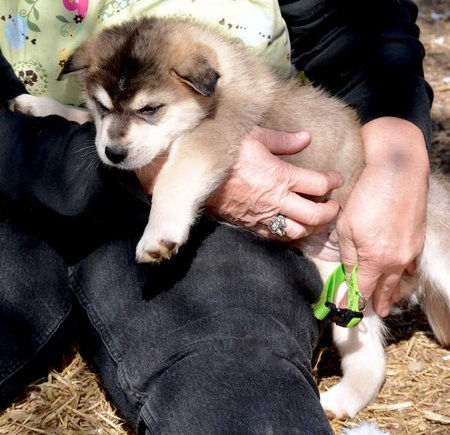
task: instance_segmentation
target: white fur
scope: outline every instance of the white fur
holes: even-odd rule
[[[169,104],[166,112],[160,122],[156,124],[151,124],[141,120],[132,121],[125,137],[121,139],[126,146],[128,151],[128,156],[124,161],[114,166],[124,169],[132,170],[140,168],[152,162],[158,154],[168,151],[169,147],[177,136],[197,126],[201,118],[201,111],[197,103],[192,100]],[[97,130],[96,145],[98,153],[102,161],[109,165],[113,165],[105,155],[105,148],[112,144],[108,131],[114,121],[114,115],[110,115],[103,118],[95,115],[95,121]]]
[[[450,346],[450,251],[448,237],[450,237],[450,232],[440,237],[436,234],[430,232],[427,236],[424,249],[419,261],[419,270],[421,278],[419,282],[419,297],[431,327],[436,337],[440,343],[446,346]]]
[[[345,328],[332,324],[333,340],[340,353],[343,376],[340,382],[325,392],[321,393],[321,403],[327,415],[332,418],[343,418],[348,416],[353,417],[362,409],[375,398],[384,380],[385,374],[384,338],[383,337],[384,329],[382,320],[373,311],[371,301],[369,301],[362,320],[355,328]],[[316,258],[312,258],[325,282],[329,275],[338,267],[340,263],[328,262]],[[337,305],[341,301],[347,291],[347,287],[344,283],[337,291],[336,300]]]
[[[445,250],[445,241],[441,240],[436,234],[431,233],[427,235],[427,239],[420,260],[419,266],[423,276],[429,281],[444,289],[450,287],[450,265],[449,261],[450,257],[450,250]],[[450,306],[450,291],[445,291],[440,293],[446,300],[447,305]]]
[[[43,96],[35,96],[27,94],[22,94],[14,99],[11,105],[13,110],[30,115],[42,117],[53,115],[58,115],[68,120],[82,124],[91,120],[91,114],[86,110],[72,106],[62,104],[51,98]]]
[[[113,109],[113,105],[110,97],[104,88],[100,87],[96,87],[98,88],[94,89],[93,93],[97,100],[104,106],[109,109]]]
[[[138,110],[142,109],[145,105],[157,105],[161,104],[161,100],[164,98],[163,96],[159,97],[157,93],[153,92],[154,93],[149,93],[145,91],[141,91],[136,94],[133,98],[129,104],[130,110]]]
[[[148,224],[141,239],[137,245],[136,258],[138,262],[158,262],[163,259],[169,258],[178,251],[179,246],[183,245],[188,239],[190,229],[205,198],[220,181],[220,175],[212,176],[214,172],[210,166],[210,161],[201,157],[197,154],[194,146],[186,146],[182,140],[176,140],[172,146],[168,160],[159,174],[153,191],[152,208]],[[179,166],[176,172],[183,171],[188,175],[184,181],[184,189],[179,189],[179,179],[172,176],[174,166]],[[162,241],[170,241],[175,242],[175,246],[169,250]],[[149,252],[161,254],[158,258],[150,257]],[[173,213],[173,205],[177,204],[177,213]],[[195,171],[190,170],[195,167]]]
[[[362,423],[362,424],[353,428],[349,429],[343,429],[343,432],[342,430],[343,435],[389,435],[389,432],[386,432],[370,424],[366,423]]]

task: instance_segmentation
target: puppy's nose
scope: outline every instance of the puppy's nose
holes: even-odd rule
[[[111,162],[116,164],[120,163],[127,157],[128,151],[127,149],[121,146],[106,146],[105,151],[105,153],[107,157]]]

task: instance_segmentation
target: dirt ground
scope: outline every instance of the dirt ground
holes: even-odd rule
[[[351,428],[363,421],[370,422],[392,434],[450,434],[450,351],[442,348],[437,344],[425,319],[419,309],[411,308],[400,316],[393,316],[387,321],[392,334],[386,350],[388,362],[386,381],[376,401],[354,419],[331,422],[336,434],[341,433],[343,428]],[[96,376],[86,366],[78,353],[67,355],[61,368],[51,372],[47,378],[30,387],[21,400],[0,414],[0,434],[8,435],[21,434],[70,434],[87,435],[100,434],[123,435],[127,433],[122,420],[118,417],[102,391]],[[427,53],[425,63],[426,78],[434,89],[435,97],[432,113],[433,121],[432,165],[440,167],[442,171],[450,174],[450,0],[421,0],[420,5],[420,15],[418,23],[422,29],[421,38]],[[339,379],[339,365],[337,353],[331,348],[323,352],[315,368],[315,375],[321,389],[327,389]]]

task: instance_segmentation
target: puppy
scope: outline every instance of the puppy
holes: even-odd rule
[[[230,41],[215,30],[189,20],[169,18],[145,18],[107,29],[80,46],[66,63],[61,75],[77,74],[85,90],[87,106],[97,128],[96,145],[101,161],[118,168],[132,170],[145,166],[163,154],[168,158],[155,182],[150,219],[135,252],[138,262],[157,262],[171,257],[188,238],[190,228],[205,200],[221,182],[235,162],[243,137],[256,125],[287,132],[311,131],[312,143],[300,153],[282,158],[304,168],[339,171],[345,176],[346,184],[328,195],[344,205],[364,166],[360,127],[355,111],[313,86],[300,86],[294,78],[282,78],[238,43]],[[450,182],[441,175],[432,174],[430,181],[425,247],[417,260],[417,277],[404,277],[401,296],[408,299],[413,295],[421,301],[437,339],[444,345],[450,344],[450,253]],[[354,330],[333,326],[334,340],[342,356],[343,378],[337,385],[321,395],[321,402],[328,415],[336,418],[352,417],[375,398],[384,380],[385,364],[383,345],[384,324],[369,305],[362,321]],[[314,261],[325,280],[337,265],[314,258],[311,239],[306,237],[295,245]],[[24,95],[18,98],[16,104],[20,110],[38,115],[49,112],[38,107],[37,98]],[[88,119],[87,114],[64,106],[63,115],[78,122]],[[345,295],[346,287],[341,285],[337,301]]]

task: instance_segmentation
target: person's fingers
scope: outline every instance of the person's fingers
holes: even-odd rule
[[[364,268],[358,267],[357,276],[359,292],[368,302],[373,292],[376,287],[378,280],[377,275],[373,275],[365,273]],[[344,264],[345,272],[346,270],[347,282],[356,263],[356,261],[349,264]],[[345,308],[347,303],[347,292],[341,301],[340,300],[339,307],[341,308]]]
[[[280,213],[302,224],[313,227],[327,224],[337,219],[340,208],[339,204],[332,199],[322,203],[316,203],[300,196],[290,191],[287,196],[282,201],[280,205]]]
[[[341,239],[340,248],[341,258],[344,265],[347,281],[356,264],[359,263],[357,273],[357,279],[359,291],[367,301],[371,298],[378,284],[378,282],[382,274],[372,267],[358,257],[358,253],[353,243],[349,239],[343,244]]]
[[[252,138],[257,140],[266,146],[271,153],[276,155],[293,154],[298,152],[305,148],[310,143],[311,137],[310,133],[306,132],[290,133],[286,133],[260,127],[255,127],[250,134]]]
[[[392,292],[390,300],[391,304],[395,304],[401,301],[401,282],[398,287],[394,289],[393,294]]]
[[[381,275],[381,274],[374,272],[367,268],[364,264],[360,264],[357,272],[358,284],[360,292],[366,299],[369,299],[373,294],[377,286],[378,281]],[[352,269],[348,269],[348,271],[346,267],[346,272],[351,273]]]
[[[375,311],[378,315],[382,317],[386,317],[390,313],[390,309],[392,304],[391,299],[399,290],[401,277],[401,274],[395,273],[390,273],[392,274],[382,276],[373,294],[373,306]]]
[[[281,237],[272,233],[269,229],[270,220],[264,222],[254,228],[249,229],[253,231],[262,236],[273,240],[282,241],[294,241],[308,236],[314,234],[323,234],[329,230],[329,225],[323,225],[312,227],[313,226],[304,225],[291,219],[286,217],[285,235]]]
[[[311,234],[321,234],[328,233],[330,229],[330,225],[328,224],[322,224],[324,225],[320,225],[313,227]]]
[[[285,222],[286,226],[283,230],[285,234],[284,236],[277,235],[272,233],[269,228],[270,223],[271,219],[266,220],[262,221],[260,225],[256,229],[255,227],[255,232],[262,236],[274,240],[283,241],[296,240],[308,236],[314,232],[315,228],[307,225],[302,224],[296,221],[289,218],[290,217],[285,217]]]

